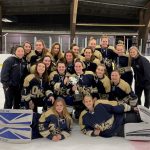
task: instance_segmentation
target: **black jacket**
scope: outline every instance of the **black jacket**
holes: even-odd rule
[[[3,86],[7,87],[12,86],[21,88],[23,83],[24,78],[27,72],[26,66],[26,62],[22,59],[20,59],[14,56],[11,56],[9,57],[4,61],[3,66],[1,72],[1,81],[3,85]]]
[[[133,59],[132,58],[132,62],[131,66],[133,67],[134,72],[135,84],[139,86],[144,86],[142,87],[146,86],[150,86],[150,62],[143,56],[139,55],[137,58]]]

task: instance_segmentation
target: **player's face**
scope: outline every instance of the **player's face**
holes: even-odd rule
[[[24,46],[25,53],[27,54],[31,52],[31,45],[29,43],[25,43]]]
[[[54,54],[58,54],[60,50],[60,49],[59,45],[55,45],[54,48]]]
[[[63,112],[63,108],[64,108],[63,104],[60,100],[58,103],[57,101],[56,107],[57,108],[55,108],[58,113],[62,113]]]
[[[131,57],[132,58],[136,58],[138,55],[138,53],[136,49],[132,48],[129,52],[129,53]]]
[[[77,46],[73,46],[73,49],[72,50],[75,55],[78,55],[79,53],[79,47]]]
[[[20,59],[22,59],[24,55],[24,49],[22,47],[18,47],[16,51],[15,50],[15,55]]]
[[[80,62],[76,62],[75,65],[74,70],[75,68],[75,72],[80,74],[81,72],[82,74],[83,68],[83,67],[81,63]]]
[[[45,71],[45,65],[43,63],[39,63],[37,67],[37,72],[40,74],[38,75],[42,75]]]
[[[36,42],[35,47],[36,51],[41,52],[42,52],[42,51],[44,47],[42,43],[43,42],[38,42],[40,41]]]
[[[93,108],[94,102],[90,97],[85,97],[83,102],[86,108],[90,109],[89,110]]]
[[[112,72],[111,75],[111,81],[115,83],[118,83],[120,79],[120,76],[118,72]]]
[[[86,59],[90,60],[92,55],[92,50],[90,49],[86,49],[84,53],[84,55]]]
[[[108,38],[102,38],[101,41],[101,47],[103,48],[107,48],[108,46]]]
[[[105,68],[102,66],[98,66],[96,70],[96,75],[99,76],[103,76],[105,73]]]
[[[122,55],[125,51],[123,46],[117,46],[116,49],[118,55]]]
[[[73,61],[73,57],[72,53],[68,53],[67,52],[66,57],[67,62],[72,62]]]
[[[95,41],[94,39],[90,41],[88,46],[91,46],[94,50],[96,47],[96,39]]]
[[[43,63],[46,65],[47,69],[50,65],[51,63],[51,61],[50,57],[46,57],[43,59]]]
[[[66,69],[65,64],[63,63],[59,63],[57,67],[57,69],[60,74],[64,74]]]

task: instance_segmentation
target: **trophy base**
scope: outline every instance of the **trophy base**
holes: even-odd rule
[[[83,99],[83,95],[81,94],[75,94],[74,97],[74,102],[82,101]]]

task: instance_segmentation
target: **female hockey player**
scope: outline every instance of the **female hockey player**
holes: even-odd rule
[[[74,64],[74,68],[76,73],[71,76],[71,79],[73,79],[71,82],[73,86],[72,89],[72,90],[74,97],[74,102],[75,114],[75,118],[78,118],[81,112],[84,108],[84,105],[82,104],[83,96],[86,95],[90,95],[95,93],[95,89],[93,85],[94,81],[94,73],[90,71],[84,71],[85,66],[83,62],[79,60],[76,60]]]
[[[109,99],[111,100],[115,100],[119,103],[125,103],[129,104],[133,106],[136,106],[138,100],[137,97],[131,89],[131,86],[126,82],[122,79],[121,78],[120,72],[117,70],[113,70],[111,74],[111,90],[109,94]]]
[[[93,54],[95,57],[101,61],[102,61],[102,56],[101,52],[99,52],[96,48],[96,39],[93,37],[92,37],[89,39],[88,46],[92,48]],[[84,49],[82,49],[81,54],[82,55],[84,56]]]
[[[56,64],[53,63],[51,59],[50,55],[45,55],[41,60],[46,66],[46,68],[48,76],[50,75],[50,73],[56,70]],[[36,63],[34,66],[33,64],[30,68],[30,73],[34,74],[35,73]]]
[[[100,64],[100,60],[95,57],[93,53],[92,47],[89,46],[85,48],[84,51],[84,56],[82,60],[83,61],[85,65],[85,69],[83,70],[89,71],[93,71],[95,73],[97,66],[98,65]]]
[[[73,52],[74,51],[66,51],[64,57],[64,59],[66,67],[66,71],[71,74],[74,74],[75,73],[74,68],[74,62],[75,56]]]
[[[49,50],[47,49],[43,40],[37,40],[35,44],[35,50],[31,51],[31,52],[28,57],[28,58],[30,61],[30,65],[29,69],[32,65],[36,64],[36,62],[41,61],[41,60],[45,55],[49,55],[51,54],[47,51]]]
[[[104,63],[106,67],[106,70],[108,74],[109,79],[110,78],[112,70],[113,70],[113,63],[114,59],[116,56],[116,54],[114,50],[109,47],[109,40],[108,36],[104,35],[101,37],[101,39],[100,48],[97,48],[97,49],[102,55],[102,59],[103,57],[102,63]]]
[[[36,65],[35,73],[27,76],[24,81],[22,93],[22,98],[26,103],[26,108],[29,109],[29,108],[33,110],[35,112],[37,112],[37,108],[38,106],[42,106],[45,111],[47,109],[47,105],[48,101],[54,102],[54,99],[52,91],[50,89],[48,82],[48,78],[46,70],[46,67],[44,63],[42,62],[38,62]]]
[[[60,44],[57,42],[53,43],[53,44],[51,48],[51,51],[50,52],[52,56],[52,61],[55,63],[57,63],[59,60],[64,58],[64,54],[62,53]]]
[[[27,42],[24,42],[23,47],[25,52],[24,59],[26,61],[28,62],[26,63],[30,63],[30,61],[28,57],[32,50],[32,46],[30,42],[29,41],[25,41]]]
[[[66,71],[66,66],[64,62],[62,61],[58,61],[56,65],[57,70],[52,72],[49,77],[50,85],[53,92],[54,93],[54,97],[56,98],[60,96],[64,98],[66,103],[68,106],[72,106],[73,105],[73,101],[72,96],[70,96],[71,87],[72,87],[70,83],[69,85],[69,78],[70,74],[67,72]]]
[[[99,99],[107,99],[109,98],[109,94],[111,89],[111,85],[110,80],[105,73],[106,73],[106,68],[104,64],[100,64],[99,66],[98,64],[96,71],[96,75],[94,79],[95,81],[95,88],[96,86],[98,91],[96,95],[97,95],[96,98]]]
[[[25,41],[27,42],[24,42],[23,46],[25,54],[23,58],[25,61],[27,65],[27,71],[28,69],[27,75],[30,74],[30,65],[31,67],[30,63],[31,55],[35,52],[33,52],[31,43],[29,41]]]
[[[65,102],[63,98],[59,97],[55,100],[53,107],[41,115],[40,119],[39,120],[39,131],[42,136],[49,139],[54,141],[56,142],[64,139],[70,136],[72,121],[72,119],[67,110]]]
[[[77,44],[73,43],[70,48],[70,49],[74,54],[76,59],[77,58],[82,59],[83,56],[80,55],[79,46]]]
[[[131,60],[128,54],[125,54],[125,48],[124,44],[120,42],[120,43],[116,45],[116,51],[117,55],[114,60],[114,66],[115,70],[119,70],[119,71],[121,75],[121,79],[122,79],[127,82],[131,87],[133,79],[133,74],[131,68]]]
[[[101,101],[94,101],[91,96],[85,96],[83,100],[84,106],[85,104],[86,109],[81,113],[79,121],[81,129],[82,132],[87,135],[92,136],[99,136],[106,137],[119,136],[124,137],[125,133],[127,136],[126,131],[126,129],[124,133],[124,127],[126,123],[135,123],[134,130],[132,128],[133,133],[134,136],[138,135],[142,137],[146,136],[146,134],[148,135],[147,138],[149,138],[150,132],[149,133],[150,126],[144,123],[140,125],[142,126],[143,124],[142,130],[139,130],[139,132],[136,128],[141,123],[137,123],[137,122],[141,122],[141,118],[139,114],[136,112],[134,111],[138,111],[137,108],[130,108],[132,107],[126,104],[122,105],[119,105],[115,104],[115,102],[106,101],[101,103]],[[143,129],[146,125],[147,131]],[[136,138],[140,140],[138,136]],[[130,126],[132,125],[127,124]],[[137,132],[133,132],[136,131],[137,130]],[[131,131],[130,134],[132,134]]]

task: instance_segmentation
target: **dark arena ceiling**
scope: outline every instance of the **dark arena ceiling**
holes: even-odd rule
[[[2,25],[3,29],[24,29],[39,30],[39,29],[43,30],[47,30],[50,28],[54,30],[70,30],[70,20],[71,0],[0,0],[0,3],[2,7],[2,18],[6,18],[11,20],[11,23],[3,22]],[[150,1],[148,0],[88,0],[79,0],[78,2],[77,19],[77,23],[83,23],[116,24],[139,24],[139,13],[141,9],[145,10],[149,9],[146,4]],[[82,30],[84,27],[77,27],[77,30]],[[128,30],[136,30],[136,28],[132,28],[128,27]],[[96,30],[93,26],[90,30]],[[105,27],[102,28],[105,29]],[[86,28],[89,29],[91,28]]]

